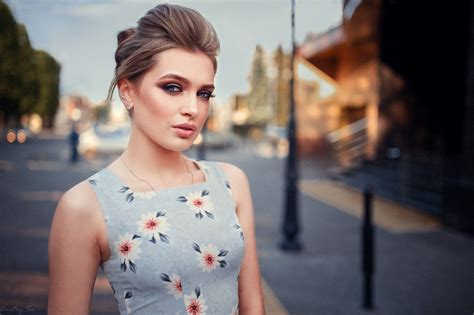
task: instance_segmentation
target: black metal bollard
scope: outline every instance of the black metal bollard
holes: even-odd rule
[[[372,188],[369,184],[364,191],[364,214],[362,228],[362,261],[363,283],[363,300],[362,304],[363,308],[370,310],[373,309],[373,276],[375,267],[374,262],[374,230],[372,222],[372,203],[373,195]]]

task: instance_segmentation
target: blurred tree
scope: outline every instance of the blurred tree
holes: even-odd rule
[[[26,28],[23,24],[18,24],[17,29],[19,48],[19,58],[21,62],[17,66],[17,71],[20,76],[21,83],[21,93],[20,97],[19,110],[21,114],[29,114],[34,112],[34,109],[39,96],[39,84],[40,86],[39,74],[37,70],[35,50],[31,46]]]
[[[4,2],[0,0],[0,116],[12,127],[19,126],[19,119],[22,114],[37,113],[41,115],[46,127],[50,127],[59,104],[59,85],[60,65],[54,58],[44,51],[38,51],[32,48],[27,31],[25,26],[16,22],[9,8]]]
[[[267,69],[264,58],[264,52],[261,46],[257,44],[253,59],[252,66],[249,77],[250,88],[250,92],[248,96],[248,105],[250,114],[248,123],[257,125],[264,125],[270,121],[271,117],[271,104],[269,104],[268,91],[268,82]]]
[[[8,6],[2,1],[0,1],[0,82],[0,109],[4,114],[5,119],[7,123],[11,121],[17,121],[21,113],[20,107],[21,91],[22,84],[20,75],[17,67],[21,62],[20,49],[20,45],[17,27],[15,20]]]
[[[53,57],[46,52],[38,49],[35,53],[35,62],[39,75],[38,77],[40,81],[38,99],[34,111],[40,115],[43,119],[46,128],[52,127],[52,121],[59,105],[59,92],[60,74],[61,66]]]
[[[290,77],[290,56],[284,53],[284,52],[280,44],[274,53],[274,63],[277,71],[276,76],[277,83],[276,84],[276,109],[277,113],[276,122],[277,126],[282,127],[286,126],[288,121],[288,117],[290,94],[290,85],[289,81]]]

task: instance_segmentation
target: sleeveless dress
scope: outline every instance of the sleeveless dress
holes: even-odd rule
[[[111,286],[121,314],[190,314],[194,315],[213,314],[238,314],[238,277],[243,254],[244,236],[238,220],[229,182],[217,163],[200,161],[196,163],[205,175],[205,182],[148,192],[134,192],[128,187],[112,172],[108,168],[104,168],[88,178],[88,182],[96,193],[106,225],[111,257],[100,265]]]

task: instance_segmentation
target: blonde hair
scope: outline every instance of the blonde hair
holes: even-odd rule
[[[138,22],[136,28],[128,28],[118,33],[117,37],[118,45],[115,54],[116,67],[115,74],[108,91],[107,100],[111,100],[115,88],[120,80],[127,79],[136,83],[156,62],[154,56],[159,53],[172,48],[180,48],[192,51],[199,51],[205,54],[212,60],[214,71],[218,70],[216,57],[219,52],[220,44],[214,28],[200,13],[192,9],[178,5],[166,4],[160,4],[148,11]]]

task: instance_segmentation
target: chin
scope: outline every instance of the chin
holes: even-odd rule
[[[174,134],[170,134],[163,132],[158,132],[154,133],[146,133],[151,141],[155,143],[157,146],[161,147],[166,150],[180,152],[187,150],[192,146],[199,133],[190,137],[180,137]],[[161,137],[156,135],[161,134]]]
[[[188,150],[193,144],[194,143],[194,139],[179,139],[178,141],[171,143],[164,144],[156,143],[158,144],[164,148],[171,151],[178,151],[180,152]]]

